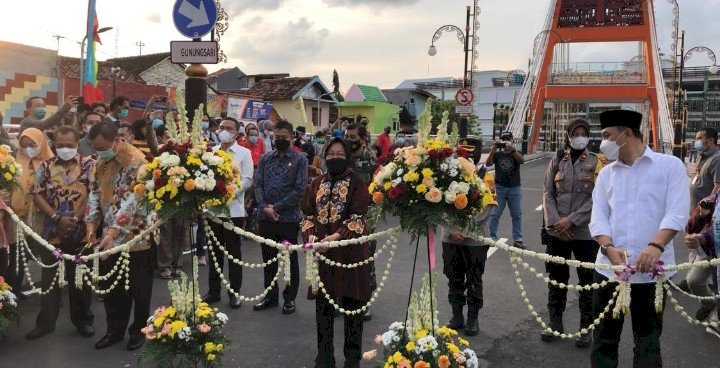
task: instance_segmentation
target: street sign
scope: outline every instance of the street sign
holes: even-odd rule
[[[463,88],[458,90],[456,94],[455,99],[458,104],[462,106],[467,106],[471,105],[474,100],[474,96],[471,90],[467,88]]]
[[[456,105],[455,113],[458,114],[472,114],[473,110],[473,106],[471,105],[463,106],[465,105]]]
[[[217,64],[219,61],[218,43],[213,41],[171,41],[171,62],[177,64]]]
[[[218,9],[214,0],[176,0],[173,10],[173,20],[176,27],[179,32],[186,37],[191,38],[200,38],[208,34],[214,28],[218,15]]]

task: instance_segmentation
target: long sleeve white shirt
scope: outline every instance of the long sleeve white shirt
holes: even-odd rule
[[[689,184],[684,165],[679,159],[673,156],[657,153],[646,147],[644,154],[636,160],[632,166],[627,166],[619,160],[605,167],[599,174],[593,194],[593,205],[590,226],[590,230],[593,237],[604,235],[611,237],[614,246],[627,252],[629,265],[635,266],[639,254],[661,229],[683,231],[689,217],[690,194],[687,188]],[[672,240],[667,246],[660,259],[666,265],[676,264]],[[651,283],[655,282],[650,273],[642,274],[638,272],[630,278],[631,283]],[[599,252],[595,264],[610,264],[608,258]],[[613,271],[597,269],[599,273],[612,279],[615,275]],[[665,274],[670,278],[675,272]]]
[[[247,215],[244,203],[244,192],[250,189],[253,183],[253,175],[254,171],[251,153],[247,148],[241,146],[235,142],[226,152],[232,155],[235,162],[239,165],[242,183],[242,187],[236,193],[236,197],[230,206],[230,216],[233,218],[239,218],[246,217]],[[221,146],[218,145],[212,149],[219,150]]]

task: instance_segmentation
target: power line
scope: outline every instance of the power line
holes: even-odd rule
[[[142,49],[145,45],[146,44],[141,41],[138,41],[134,44],[139,47],[139,55],[142,56]]]

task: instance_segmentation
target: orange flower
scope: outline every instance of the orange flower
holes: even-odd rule
[[[456,209],[461,210],[466,208],[468,204],[468,200],[467,196],[461,193],[457,193],[455,201],[454,204],[456,208]]]
[[[194,190],[195,186],[195,182],[194,179],[188,179],[184,184],[183,186],[186,191],[190,191]]]
[[[374,203],[378,204],[379,203],[383,201],[384,197],[384,195],[380,192],[374,192],[372,198]]]
[[[431,188],[425,195],[425,199],[430,202],[433,203],[439,203],[442,199],[442,193],[439,189],[435,188]]]
[[[144,184],[138,183],[134,188],[134,192],[136,196],[137,197],[141,197],[145,195],[146,193],[146,188]]]
[[[416,362],[413,368],[430,368],[430,367],[427,363],[422,360],[421,360],[417,362]]]
[[[227,193],[235,193],[235,186],[233,185],[227,185],[226,187]]]
[[[160,169],[155,169],[153,172],[153,177],[156,181],[160,177],[162,173]]]
[[[449,368],[451,363],[449,359],[446,355],[443,355],[438,358],[438,364],[440,368]]]

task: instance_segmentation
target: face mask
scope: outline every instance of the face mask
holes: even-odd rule
[[[616,143],[617,139],[614,141],[608,140],[604,140],[601,142],[600,149],[605,156],[608,160],[617,160],[619,156],[620,150],[622,146],[621,146]]]
[[[229,132],[229,131],[224,130],[219,133],[219,138],[222,143],[229,143],[233,142],[235,138],[235,134]]]
[[[570,143],[571,147],[576,150],[584,150],[587,146],[589,142],[589,138],[587,137],[576,137],[572,139]]]
[[[356,151],[360,149],[361,147],[361,142],[359,141],[349,141],[351,150],[354,151]]]
[[[317,138],[316,141],[319,144],[324,144],[324,139],[322,138]]]
[[[128,117],[129,111],[126,109],[121,109],[118,115],[120,119],[124,119]]]
[[[275,145],[278,151],[283,152],[287,152],[290,147],[290,141],[285,139],[276,139],[275,141]]]
[[[57,154],[60,159],[64,161],[68,161],[76,157],[78,151],[77,148],[57,148]]]
[[[203,130],[205,131],[209,129],[209,122],[207,121],[202,121],[201,125],[202,129]]]
[[[334,158],[326,160],[326,165],[330,174],[337,174],[341,173],[345,171],[349,165],[348,160],[343,158]]]
[[[34,110],[34,112],[35,116],[39,119],[43,119],[46,115],[46,109],[44,108],[38,108]]]
[[[404,137],[397,137],[396,139],[396,143],[399,145],[404,145],[404,144],[406,140]]]
[[[37,147],[26,147],[25,150],[26,155],[32,159],[33,158],[37,157],[39,154],[39,148]]]
[[[239,134],[244,135],[245,133],[245,129],[244,127],[240,127],[238,131]]]
[[[117,154],[112,147],[110,149],[103,151],[99,151],[97,152],[98,156],[98,158],[105,161],[109,161],[115,158]]]
[[[153,129],[157,129],[162,126],[164,125],[164,121],[161,119],[158,118],[153,120],[152,125]]]
[[[248,139],[252,144],[255,144],[257,142],[258,138],[257,136],[249,136]]]
[[[695,149],[699,151],[704,151],[705,149],[705,145],[703,144],[703,140],[696,140],[694,144]]]

